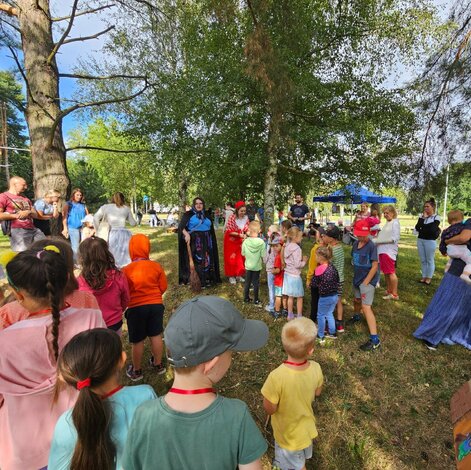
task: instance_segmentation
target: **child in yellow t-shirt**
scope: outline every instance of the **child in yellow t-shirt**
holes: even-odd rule
[[[272,416],[272,424],[275,440],[275,457],[273,463],[274,468],[287,469],[295,468],[300,470],[305,468],[305,460],[312,457],[312,441],[318,434],[312,404],[315,398],[320,395],[323,383],[323,375],[320,365],[316,362],[306,360],[313,353],[314,345],[317,334],[317,328],[313,321],[304,317],[299,317],[285,324],[282,330],[282,345],[288,356],[287,360],[281,365],[270,373],[261,390],[264,399],[263,404],[265,411]]]

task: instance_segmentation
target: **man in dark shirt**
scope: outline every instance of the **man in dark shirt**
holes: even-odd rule
[[[288,218],[302,231],[304,231],[305,225],[305,220],[310,218],[309,208],[304,204],[302,194],[295,194],[295,204],[291,206],[289,211]]]
[[[253,198],[250,198],[249,200],[249,204],[247,204],[246,209],[246,213],[249,220],[250,221],[256,220],[255,219],[256,214],[257,216],[258,211],[258,207]]]

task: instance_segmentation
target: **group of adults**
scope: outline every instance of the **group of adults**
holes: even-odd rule
[[[74,254],[74,259],[77,263],[78,248],[83,236],[83,226],[89,213],[82,190],[78,188],[73,189],[69,200],[60,206],[60,193],[55,190],[48,190],[43,197],[36,200],[34,204],[23,194],[27,189],[27,183],[23,178],[15,176],[10,179],[8,191],[0,194],[0,219],[4,233],[10,235],[10,243],[12,251],[19,252],[26,250],[35,241],[51,236],[62,236],[69,240]],[[107,240],[117,266],[122,267],[130,262],[128,245],[131,233],[126,227],[126,223],[132,226],[137,225],[130,209],[125,203],[125,199],[122,193],[118,192],[113,195],[111,203],[103,205],[94,215],[92,225],[98,235]],[[105,228],[100,231],[100,226]]]

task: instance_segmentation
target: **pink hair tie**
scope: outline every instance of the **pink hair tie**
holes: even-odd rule
[[[76,387],[78,391],[82,390],[82,389],[90,386],[91,384],[91,378],[87,378],[81,381],[78,381]]]

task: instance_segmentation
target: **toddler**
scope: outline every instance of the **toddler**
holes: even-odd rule
[[[282,333],[282,341],[283,347],[288,356],[286,361],[270,373],[261,390],[264,409],[272,418],[273,433],[275,438],[275,455],[273,463],[273,468],[288,469],[305,469],[305,461],[312,457],[312,440],[317,437],[318,433],[311,403],[321,394],[323,382],[323,375],[320,365],[316,362],[307,360],[313,353],[317,329],[313,321],[307,318],[297,318],[283,326]]]
[[[336,339],[336,327],[333,312],[338,300],[339,276],[336,269],[330,262],[332,258],[332,250],[327,246],[320,246],[316,252],[317,265],[311,282],[313,287],[317,287],[319,293],[318,308],[318,338],[320,345],[325,343],[325,337],[332,339]],[[328,325],[328,333],[325,334],[326,320]]]
[[[471,228],[471,218],[464,222],[464,217],[462,211],[458,210],[453,210],[448,213],[448,222],[450,226],[444,230],[441,235],[441,241],[439,247],[440,252],[445,256],[448,255],[449,259],[445,267],[445,272],[447,272],[451,264],[453,258],[458,258],[467,264],[466,265],[460,277],[462,279],[469,284],[471,284],[471,252],[467,245],[454,245],[452,244],[446,245],[445,241],[461,233],[466,228]]]
[[[249,223],[248,230],[248,237],[243,241],[241,255],[246,258],[244,263],[246,272],[245,276],[244,293],[244,302],[247,303],[251,302],[249,295],[250,288],[253,284],[254,294],[254,299],[253,304],[256,306],[261,307],[262,305],[259,299],[259,290],[260,274],[262,267],[262,261],[266,255],[265,243],[259,236],[261,226],[258,221],[253,221]]]
[[[81,239],[82,241],[95,235],[94,220],[93,215],[91,214],[87,214],[82,220],[82,224]]]
[[[287,233],[287,242],[284,248],[284,267],[283,290],[283,295],[287,295],[288,317],[288,321],[294,318],[293,308],[294,310],[294,298],[296,298],[296,308],[298,317],[302,316],[304,290],[301,278],[301,271],[307,261],[307,256],[303,256],[300,244],[302,240],[303,234],[299,227],[294,226],[289,229]]]

